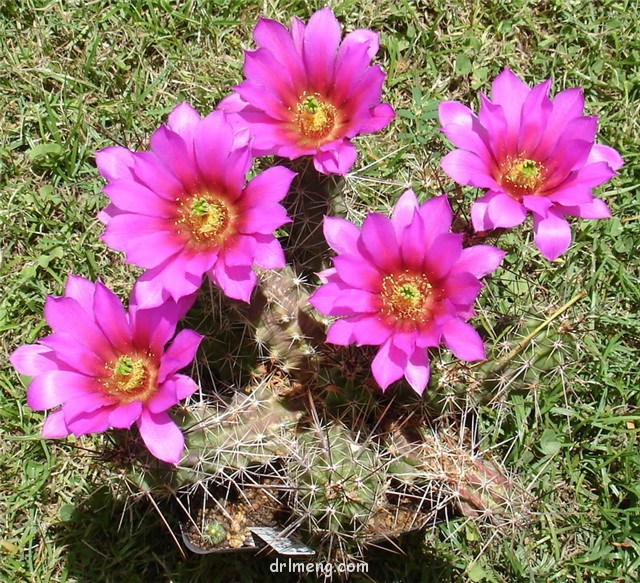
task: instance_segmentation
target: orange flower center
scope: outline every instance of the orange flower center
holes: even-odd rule
[[[151,360],[150,354],[145,357],[134,355],[122,355],[117,360],[105,365],[108,371],[108,376],[103,379],[103,384],[107,393],[111,395],[121,402],[126,403],[138,400],[145,401],[157,390],[157,371]]]
[[[322,140],[331,134],[335,128],[336,124],[337,110],[334,105],[323,100],[318,93],[310,94],[304,92],[300,98],[296,110],[294,121],[301,135],[310,140],[317,141]]]
[[[176,226],[182,231],[188,234],[192,242],[198,245],[211,246],[222,242],[231,223],[231,216],[229,208],[222,199],[212,194],[207,193],[179,202],[179,217],[176,221]]]
[[[425,274],[403,273],[387,275],[382,281],[382,289],[380,296],[382,303],[381,313],[401,323],[412,323],[418,325],[425,323],[431,318],[433,305],[435,300],[432,286]]]
[[[526,195],[535,195],[543,185],[546,177],[546,169],[544,165],[537,161],[520,156],[516,158],[508,158],[501,167],[499,182],[508,194],[514,199],[519,200]]]

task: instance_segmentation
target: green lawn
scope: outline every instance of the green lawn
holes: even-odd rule
[[[491,448],[532,493],[528,524],[513,531],[481,533],[457,519],[406,542],[408,557],[370,556],[370,577],[379,581],[632,582],[640,578],[640,411],[638,407],[640,344],[640,200],[638,196],[640,116],[640,4],[634,0],[569,1],[479,0],[364,2],[328,2],[346,29],[369,27],[381,33],[379,62],[387,73],[385,96],[399,115],[385,131],[355,140],[360,156],[345,191],[349,209],[358,218],[367,209],[387,209],[408,184],[424,200],[444,190],[455,194],[454,210],[466,210],[477,193],[470,189],[456,190],[437,165],[449,147],[438,131],[437,102],[454,99],[477,107],[477,90],[489,91],[491,79],[507,65],[531,85],[553,76],[555,92],[575,85],[584,87],[587,115],[599,115],[598,141],[616,148],[626,161],[619,176],[597,191],[616,217],[606,221],[572,221],[574,245],[552,265],[533,248],[530,224],[500,239],[508,258],[483,293],[475,323],[507,355],[538,324],[550,318],[544,334],[556,334],[546,362],[538,360],[543,337],[537,334],[510,360],[481,410],[482,449]],[[46,333],[42,312],[46,294],[60,295],[69,272],[101,280],[125,298],[137,273],[100,242],[96,214],[106,203],[93,159],[95,150],[115,143],[139,150],[174,106],[185,99],[205,114],[241,79],[242,49],[251,47],[251,30],[260,14],[287,22],[293,14],[305,20],[322,2],[295,0],[279,2],[132,0],[0,0],[0,350],[0,581],[26,581],[227,581],[284,580],[269,573],[269,559],[182,555],[159,516],[174,524],[171,506],[157,508],[145,496],[130,497],[102,453],[108,436],[45,442],[38,437],[44,416],[26,408],[24,386],[5,358],[16,346],[34,341]],[[578,299],[554,318],[549,317],[579,294]],[[498,315],[505,316],[510,324],[501,328]]]

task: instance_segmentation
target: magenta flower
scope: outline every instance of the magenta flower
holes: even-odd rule
[[[191,330],[183,330],[176,335],[171,345],[165,349],[165,345],[173,337],[177,321],[184,315],[194,298],[185,298],[178,303],[171,301],[155,309],[139,310],[136,288],[133,293],[128,313],[114,294],[99,281],[95,284],[81,277],[69,276],[63,297],[48,297],[45,306],[45,317],[53,333],[34,344],[21,346],[11,354],[10,361],[19,373],[33,377],[27,391],[27,404],[34,410],[55,409],[48,415],[42,430],[43,437],[52,438],[103,432],[109,428],[129,428],[135,421],[145,443],[152,454],[167,463],[179,462],[184,445],[183,434],[165,411],[198,389],[193,380],[177,372],[191,363],[202,337]]]
[[[327,341],[336,344],[381,345],[372,363],[372,373],[383,390],[403,375],[415,391],[422,393],[429,380],[428,347],[437,347],[441,341],[459,358],[465,360],[480,360],[485,358],[482,340],[478,334],[466,321],[474,315],[472,305],[482,286],[478,279],[495,270],[502,260],[504,252],[494,247],[481,245],[462,249],[462,235],[449,233],[453,215],[445,196],[437,197],[419,206],[413,192],[409,189],[397,202],[390,219],[380,214],[369,214],[360,229],[344,219],[325,217],[324,232],[328,243],[337,254],[333,259],[334,267],[319,274],[324,284],[310,297],[310,303],[323,314],[340,317],[328,330]]]
[[[500,227],[510,228],[522,223],[530,211],[533,216],[535,245],[547,259],[553,260],[566,251],[571,241],[571,231],[565,215],[593,219],[610,217],[607,204],[593,196],[592,190],[612,177],[623,164],[620,155],[612,148],[594,143],[597,125],[597,116],[582,116],[584,101],[581,89],[573,88],[558,93],[553,100],[549,99],[550,79],[531,89],[506,68],[492,83],[492,101],[480,94],[481,105],[477,117],[468,107],[456,102],[440,103],[439,112],[443,132],[458,149],[448,154],[442,161],[442,169],[458,183],[488,190],[486,194],[474,203],[471,211],[474,230],[482,231]]]
[[[347,34],[343,40],[340,25],[330,9],[324,8],[313,14],[307,26],[297,18],[293,18],[289,30],[280,23],[262,18],[255,27],[253,35],[259,49],[245,52],[244,74],[247,79],[234,88],[236,92],[222,101],[219,107],[225,111],[239,114],[254,136],[254,150],[259,155],[273,154],[292,159],[311,154],[316,170],[326,174],[346,174],[358,155],[350,140],[357,135],[374,132],[387,126],[395,115],[389,104],[380,104],[382,84],[385,76],[379,67],[369,65],[379,48],[378,35],[369,30],[357,30]]]
[[[125,252],[127,261],[148,270],[138,280],[141,308],[161,305],[168,297],[177,300],[199,289],[204,273],[230,297],[248,302],[256,281],[253,265],[268,269],[283,267],[285,263],[282,249],[272,232],[289,221],[284,208],[279,203],[286,195],[295,173],[281,166],[269,168],[245,184],[245,177],[252,163],[247,131],[236,133],[223,112],[217,111],[203,118],[186,102],[171,111],[168,125],[162,126],[151,136],[151,152],[133,152],[121,147],[110,147],[96,153],[97,169],[110,182],[103,190],[112,202],[99,216],[107,226],[102,238],[110,248]]]

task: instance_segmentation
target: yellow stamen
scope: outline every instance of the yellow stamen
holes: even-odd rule
[[[123,355],[114,362],[107,364],[106,368],[109,374],[102,381],[106,392],[116,398],[121,402],[127,403],[136,400],[144,401],[152,395],[156,389],[157,371],[150,359],[143,356]]]
[[[231,221],[229,209],[226,203],[221,199],[214,195],[206,193],[184,201],[179,201],[179,218],[176,222],[176,226],[187,233],[193,242],[200,244],[217,244],[222,241]]]
[[[520,156],[516,158],[509,158],[502,164],[500,175],[499,182],[509,195],[518,200],[527,195],[536,195],[544,184],[546,173],[546,167],[541,163],[537,161]]]
[[[300,98],[296,110],[294,121],[299,131],[304,137],[314,141],[319,141],[329,136],[334,129],[336,124],[337,110],[334,105],[323,100],[319,94],[315,93],[311,95],[304,92]]]
[[[382,303],[381,313],[404,323],[422,324],[430,319],[434,300],[433,288],[426,275],[411,273],[406,271],[403,273],[388,275],[382,280],[382,289],[380,296]]]

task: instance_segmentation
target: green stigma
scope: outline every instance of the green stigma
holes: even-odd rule
[[[115,367],[115,373],[119,375],[128,376],[133,372],[134,367],[134,363],[132,359],[126,356],[122,356],[118,361]]]
[[[537,178],[539,174],[539,170],[535,161],[527,159],[521,163],[521,165],[519,169],[521,174],[526,178]]]
[[[417,305],[421,298],[420,292],[416,286],[407,283],[402,285],[396,292],[401,296],[403,300],[413,305]]]
[[[313,96],[310,96],[305,99],[303,103],[303,107],[305,111],[311,114],[317,114],[320,104],[317,98]]]
[[[203,198],[198,198],[192,203],[191,207],[191,211],[194,215],[198,216],[202,216],[207,214],[210,212],[211,206],[208,201]]]
[[[118,360],[114,368],[114,382],[119,392],[129,392],[140,388],[146,379],[147,373],[145,362],[141,359],[133,359],[127,356],[121,356]]]

